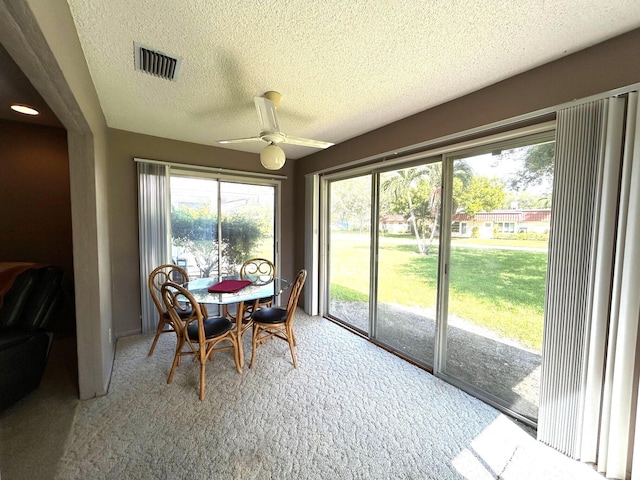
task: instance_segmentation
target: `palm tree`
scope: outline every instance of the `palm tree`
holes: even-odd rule
[[[413,167],[393,172],[391,177],[382,183],[381,187],[382,191],[393,195],[398,203],[407,204],[410,221],[415,235],[419,253],[425,255],[429,254],[438,226],[438,222],[442,201],[442,164],[438,163]],[[463,188],[473,179],[473,171],[465,161],[458,159],[455,163],[454,178]],[[423,217],[429,221],[429,240],[421,237],[416,214],[416,210],[423,211]],[[416,201],[419,197],[418,192],[420,185],[429,192],[429,196],[423,196],[421,204],[416,205]],[[454,194],[452,211],[457,211],[457,202]],[[404,197],[407,201],[398,202]]]
[[[381,190],[392,195],[397,199],[406,198],[408,204],[409,218],[415,235],[418,248],[420,254],[425,254],[425,248],[421,240],[416,220],[411,192],[413,184],[424,175],[424,168],[420,166],[397,171],[393,172],[393,175],[382,183]]]
[[[421,238],[416,217],[413,197],[414,191],[419,181],[426,179],[429,183],[430,190],[433,190],[434,185],[433,181],[438,177],[436,185],[439,185],[439,175],[434,175],[433,166],[428,166],[422,165],[392,172],[391,177],[384,181],[381,186],[382,191],[392,195],[397,199],[405,198],[408,207],[409,219],[415,236],[419,254],[428,254],[428,248],[425,241]]]

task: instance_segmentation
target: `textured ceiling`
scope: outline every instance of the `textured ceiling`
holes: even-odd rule
[[[312,2],[308,0],[68,0],[108,126],[114,128],[214,146],[217,139],[257,136],[260,128],[252,97],[274,89],[282,94],[279,116],[281,129],[286,134],[337,143],[476,90],[640,26],[640,2],[636,0],[527,0],[402,0],[327,0]],[[134,70],[134,41],[183,60],[177,81],[168,81]],[[285,146],[288,158],[298,158],[316,152],[312,148]],[[223,146],[257,153],[265,145],[261,142]]]

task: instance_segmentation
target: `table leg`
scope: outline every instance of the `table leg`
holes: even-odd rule
[[[243,324],[244,306],[244,302],[238,302],[236,310],[236,330],[238,345],[240,361],[240,366],[244,368],[244,357],[242,337],[243,333]]]

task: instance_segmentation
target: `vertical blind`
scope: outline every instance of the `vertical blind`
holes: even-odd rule
[[[140,270],[141,290],[142,333],[148,333],[155,332],[157,325],[157,311],[148,289],[147,280],[152,270],[159,265],[169,263],[170,255],[168,228],[169,228],[167,206],[169,174],[169,166],[155,163],[136,162],[138,175],[138,198]]]
[[[584,350],[590,299],[589,280],[594,238],[594,221],[601,148],[602,123],[606,100],[602,100],[561,110],[557,118],[554,182],[546,298],[538,428],[538,439],[575,458],[577,454],[577,432],[581,398]]]
[[[638,369],[635,362],[638,343],[638,318],[640,314],[640,133],[638,127],[637,92],[625,96],[601,100],[571,107],[558,112],[554,188],[549,258],[538,437],[541,441],[577,459],[593,464],[609,478],[626,479],[632,470],[632,451],[634,434],[639,433],[635,425]]]

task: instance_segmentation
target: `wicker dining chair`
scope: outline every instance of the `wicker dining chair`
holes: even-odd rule
[[[240,278],[244,280],[251,280],[253,284],[262,285],[267,284],[273,281],[276,274],[276,270],[275,266],[270,260],[262,258],[253,258],[244,262],[241,266],[239,272]],[[263,307],[271,307],[275,297],[271,296],[257,299],[253,302],[244,304],[243,322],[250,322],[251,314],[257,309]],[[226,304],[223,308],[223,315],[235,321],[235,312],[231,312]]]
[[[188,283],[189,279],[187,272],[182,268],[173,264],[165,264],[159,266],[152,271],[148,279],[148,287],[153,301],[157,309],[159,317],[157,328],[148,356],[152,355],[161,334],[175,332],[171,318],[165,307],[161,298],[161,288],[163,284],[169,281],[180,284]],[[188,316],[191,313],[185,311],[184,315]]]
[[[277,337],[288,342],[293,362],[294,368],[297,368],[297,361],[294,348],[297,344],[293,328],[293,320],[299,297],[302,291],[307,276],[307,272],[303,269],[298,273],[292,286],[286,309],[279,307],[266,307],[256,310],[252,315],[253,326],[252,347],[252,357],[249,367],[251,368],[255,359],[257,347],[261,344],[265,343],[270,338]]]
[[[206,317],[203,313],[202,305],[197,302],[190,292],[183,287],[173,282],[167,282],[161,288],[163,301],[175,327],[178,339],[173,362],[168,378],[167,383],[172,383],[174,374],[182,356],[193,355],[200,364],[200,377],[199,397],[202,401],[205,396],[205,375],[206,365],[209,360],[213,361],[214,351],[233,350],[235,366],[238,373],[242,373],[238,341],[236,334],[233,329],[233,324],[228,318],[220,317]],[[228,341],[232,345],[217,346],[224,341]]]
[[[254,258],[244,262],[240,269],[240,279],[250,279],[255,284],[261,285],[271,283],[276,275],[276,269],[274,264],[269,260],[262,258]],[[257,301],[252,304],[247,306],[249,315],[258,308],[271,306],[275,297],[271,296],[258,299]]]

